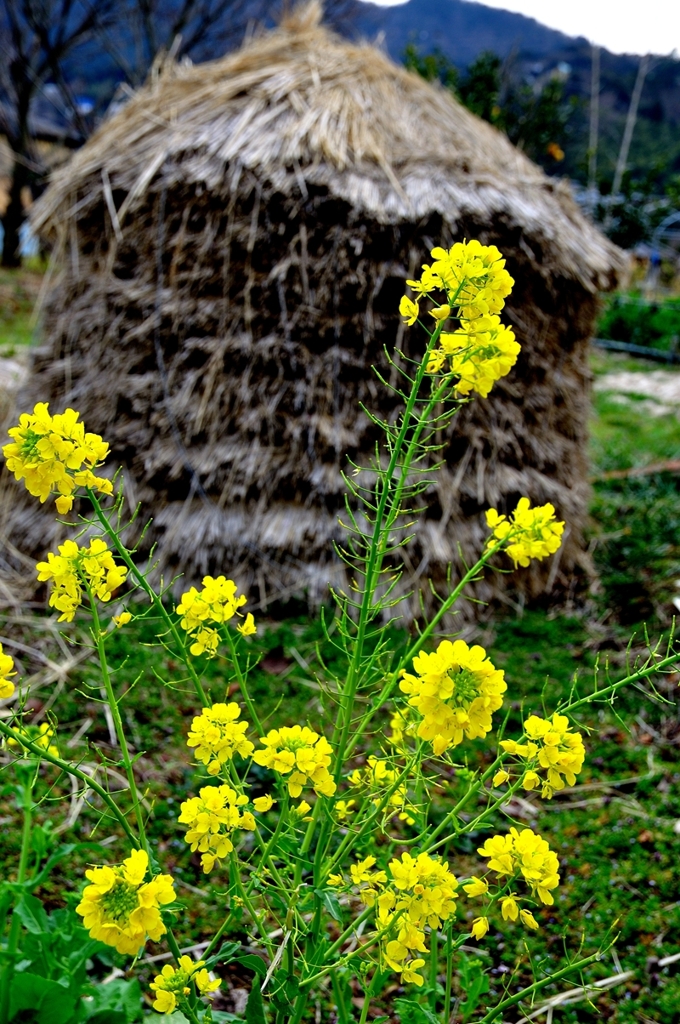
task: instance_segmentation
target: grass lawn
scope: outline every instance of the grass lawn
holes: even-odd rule
[[[564,953],[593,952],[609,929],[620,935],[614,951],[588,971],[587,982],[625,974],[619,984],[554,1011],[554,1022],[593,1022],[604,1018],[616,1024],[678,1024],[680,1001],[680,961],[659,963],[680,953],[680,714],[676,679],[666,678],[675,707],[662,704],[649,692],[624,692],[612,710],[592,707],[580,722],[588,754],[578,787],[545,802],[529,792],[498,815],[501,831],[512,822],[529,825],[547,838],[560,857],[562,880],[554,907],[542,910],[538,934],[493,920],[491,932],[478,946],[471,940],[457,964],[458,1020],[466,1021],[465,1000],[479,959],[491,966],[491,1006],[508,985],[512,991],[562,964]],[[669,629],[676,575],[680,578],[680,517],[676,477],[661,472],[649,478],[595,482],[591,542],[602,580],[601,592],[585,615],[573,619],[534,610],[484,626],[479,638],[508,679],[506,732],[513,736],[528,713],[549,711],[575,684],[587,691],[596,665],[609,663],[612,675],[624,674],[627,638],[647,618],[652,632]],[[151,834],[164,868],[174,874],[185,910],[176,927],[178,937],[209,938],[224,916],[219,899],[207,890],[197,857],[189,852],[176,821],[179,805],[198,785],[184,739],[198,703],[173,658],[157,641],[158,624],[142,615],[112,637],[110,651],[118,690],[127,694],[122,706],[151,818]],[[28,705],[38,719],[50,714],[59,721],[59,747],[88,766],[103,757],[118,759],[103,709],[97,663],[85,646],[66,647],[61,632],[84,641],[83,624],[57,628],[53,617],[29,609],[4,615],[0,632],[21,673],[32,680]],[[315,620],[293,618],[278,622],[261,620],[251,648],[259,663],[252,676],[253,700],[267,724],[321,723],[328,714],[323,685],[337,658]],[[591,452],[594,474],[680,458],[680,422],[673,414],[653,418],[633,401],[623,405],[606,392],[595,394]],[[41,824],[62,827],[64,843],[102,842],[117,860],[122,849],[115,827],[92,805],[79,803],[69,784],[47,767],[42,772]],[[76,903],[85,864],[104,855],[82,847],[57,866],[39,892],[49,909]],[[15,797],[7,772],[0,788],[0,818],[4,826],[0,868],[5,878],[14,876],[20,841]],[[464,875],[481,866],[475,850],[489,833],[479,833],[448,853],[454,872]],[[597,377],[620,370],[647,372],[651,365],[594,352],[592,369]],[[17,316],[0,326],[0,349],[27,341],[26,313],[17,297]],[[206,680],[215,701],[233,692],[227,667],[217,659],[206,664]],[[101,978],[130,963],[114,953],[93,959],[92,971]],[[442,790],[440,813],[454,799],[460,782],[453,770]],[[472,767],[489,757],[483,743],[466,746]],[[396,997],[418,998],[413,989],[400,993],[396,986],[383,999],[387,1016]],[[233,992],[217,999],[216,1008],[232,1012],[239,1004]],[[319,1020],[334,1020],[332,996],[319,1009]],[[248,983],[236,971],[224,975],[236,990]],[[141,963],[143,988],[158,966]],[[392,635],[395,648],[407,639],[397,628]],[[517,1011],[509,1011],[508,1022],[525,1020]],[[576,977],[555,990],[580,984]],[[113,789],[120,784],[114,773],[108,778]],[[243,928],[233,936],[247,942]]]
[[[37,261],[27,268],[23,268],[19,271],[0,268],[0,356],[11,357],[15,355],[17,350],[31,343],[35,329],[32,318],[33,309],[38,298],[43,277],[43,272]]]

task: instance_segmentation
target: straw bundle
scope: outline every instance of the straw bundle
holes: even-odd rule
[[[430,583],[443,587],[449,562],[455,573],[484,543],[483,508],[511,508],[521,494],[554,504],[569,526],[561,557],[523,573],[519,585],[525,598],[570,592],[587,565],[581,541],[587,502],[586,429],[590,389],[586,355],[599,289],[611,287],[622,265],[620,253],[582,218],[565,187],[546,177],[493,128],[474,117],[448,94],[396,66],[373,46],[342,43],[319,25],[319,5],[311,2],[278,28],[214,64],[167,66],[59,172],[35,211],[34,227],[53,241],[59,268],[44,306],[46,345],[37,354],[22,405],[39,400],[79,408],[87,425],[108,439],[131,506],[141,502],[140,523],[154,517],[144,544],[157,543],[158,571],[194,582],[207,572],[227,572],[261,600],[302,593],[314,604],[346,581],[331,548],[340,531],[345,455],[361,463],[373,449],[375,432],[359,403],[390,416],[395,398],[378,385],[370,366],[384,363],[383,345],[416,355],[423,338],[399,325],[397,302],[432,246],[471,236],[500,247],[517,282],[507,313],[524,348],[516,369],[488,397],[465,406],[445,447],[445,464],[426,496],[429,508],[404,556],[414,594],[401,609],[407,617],[418,612],[419,592],[430,601]],[[13,544],[39,554],[58,537],[45,513],[22,506],[13,523]],[[508,577],[502,575],[478,586],[477,598],[508,600]]]

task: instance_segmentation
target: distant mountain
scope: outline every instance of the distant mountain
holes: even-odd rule
[[[503,57],[517,51],[539,57],[567,47],[575,42],[571,37],[543,25],[534,19],[518,14],[463,0],[411,0],[407,3],[392,7],[385,7],[370,3],[356,3],[354,24],[358,33],[368,38],[375,38],[378,33],[384,33],[385,45],[392,58],[400,62],[408,42],[412,42],[427,52],[438,48],[461,67],[466,67],[481,51],[490,50]],[[590,46],[582,37],[579,41],[585,48]]]
[[[360,2],[354,6],[351,35],[381,42],[395,61],[402,62],[407,45],[414,44],[423,55],[439,50],[463,70],[483,51],[492,51],[504,59],[508,76],[537,88],[558,70],[568,99],[575,105],[562,173],[585,180],[588,140],[588,115],[590,102],[592,46],[584,37],[572,37],[547,27],[532,18],[465,0],[411,0],[398,6],[386,7]],[[655,59],[645,81],[628,166],[637,174],[659,173],[659,182],[680,171],[680,61],[665,57]],[[611,180],[641,56],[616,55],[602,48],[600,88],[600,146],[598,160],[600,173]]]

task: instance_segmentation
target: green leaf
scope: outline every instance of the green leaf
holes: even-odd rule
[[[240,942],[225,942],[218,951],[205,962],[206,969],[210,970],[215,964],[220,963],[227,964],[232,962],[234,956],[241,948]]]
[[[339,922],[342,920],[341,908],[336,893],[331,890],[325,889],[318,889],[314,892],[322,901],[326,909],[333,919]]]
[[[260,977],[264,977],[267,972],[267,965],[261,957],[255,954],[247,954],[235,958],[235,962],[239,963],[255,972]]]
[[[247,1024],[266,1024],[266,1020],[261,990],[259,984],[256,980],[251,989],[246,1006],[245,1017]]]
[[[175,1010],[173,1013],[165,1015],[162,1017],[163,1024],[191,1024],[181,1010]]]
[[[42,902],[37,898],[28,894],[24,894],[16,906],[15,911],[24,926],[31,934],[40,935],[46,935],[50,933],[49,921]]]
[[[395,999],[395,1007],[400,1018],[402,1024],[441,1024],[438,1016],[426,1007],[414,1001],[405,999]]]
[[[67,988],[55,981],[49,980],[29,972],[20,972],[12,978],[10,998],[10,1020],[21,1011],[32,1010],[41,1024],[70,1024],[74,1016],[76,1006],[77,996],[70,992]]]
[[[86,1001],[88,1024],[108,1024],[108,1018],[100,1015],[110,1015],[111,1024],[132,1024],[140,1019],[142,1015],[142,995],[139,981],[119,978],[104,984],[93,985],[90,990],[93,999]]]
[[[87,1024],[130,1024],[125,1012],[121,1010],[111,1009],[98,1010],[86,1017]]]

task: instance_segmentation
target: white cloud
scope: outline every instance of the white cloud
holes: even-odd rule
[[[676,0],[619,0],[486,0],[486,6],[513,11],[531,17],[544,24],[572,36],[583,36],[613,52],[669,54],[674,50],[680,53],[680,14]],[[406,0],[371,0],[382,6],[396,6]],[[442,5],[447,0],[435,0]]]

